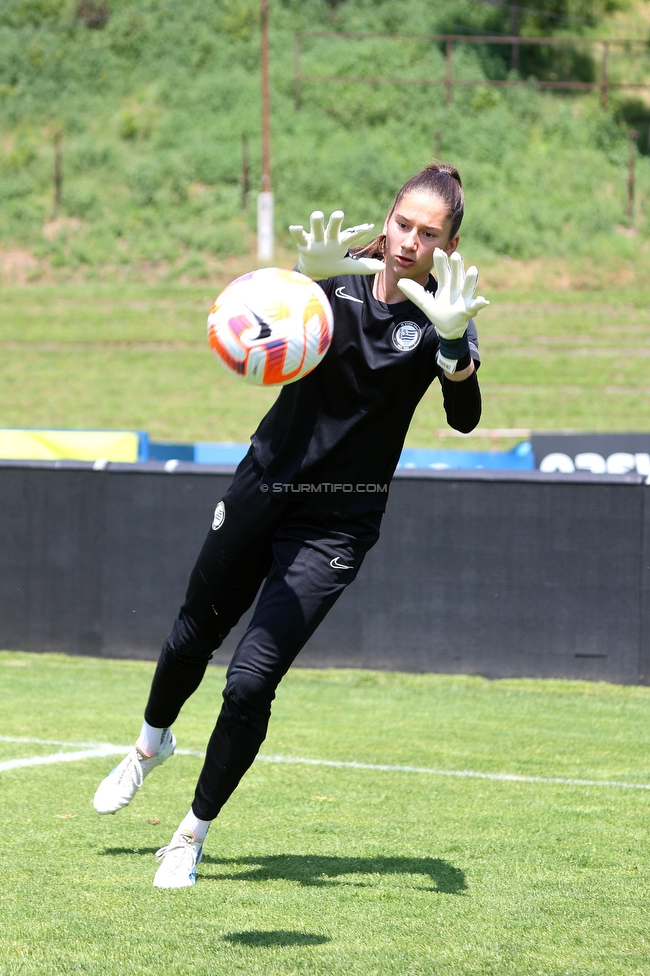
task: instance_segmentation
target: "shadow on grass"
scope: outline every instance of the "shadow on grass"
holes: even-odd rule
[[[204,879],[261,882],[272,880],[291,880],[303,886],[314,886],[351,885],[357,887],[367,887],[372,883],[371,876],[387,875],[420,876],[432,883],[424,887],[410,882],[408,886],[445,894],[459,894],[468,889],[464,873],[448,862],[440,859],[378,856],[366,858],[286,854],[254,857],[220,858],[204,855],[203,863],[215,865],[225,869],[214,875],[204,875]],[[357,880],[338,880],[344,877],[356,876]]]
[[[296,931],[276,930],[267,931],[252,930],[232,933],[221,936],[224,941],[250,947],[272,947],[307,946],[320,945],[332,941],[329,936],[315,934]]]
[[[287,854],[233,858],[219,858],[204,853],[202,865],[213,865],[222,869],[217,873],[207,875],[199,870],[202,880],[260,882],[279,880],[289,880],[306,887],[322,887],[338,885],[357,887],[368,887],[372,885],[372,876],[404,875],[406,883],[401,886],[444,894],[461,894],[468,888],[464,872],[443,859],[377,856],[366,858]],[[154,855],[157,849],[150,847],[112,847],[98,852],[104,856]],[[413,875],[425,879],[431,883],[424,886],[414,881]]]

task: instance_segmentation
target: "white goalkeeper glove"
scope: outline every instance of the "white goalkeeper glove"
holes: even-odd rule
[[[434,325],[439,337],[439,349],[435,359],[447,373],[455,372],[458,360],[470,351],[466,332],[469,319],[491,303],[481,296],[473,297],[478,281],[478,269],[472,265],[465,273],[463,259],[456,251],[449,258],[443,250],[436,248],[434,252],[434,264],[438,285],[435,295],[428,292],[418,283],[408,278],[401,278],[397,283],[398,287],[415,305],[419,307]]]
[[[326,229],[324,225],[324,214],[317,210],[311,214],[310,223],[310,234],[306,233],[302,225],[291,225],[289,229],[298,246],[299,257],[298,264],[299,271],[314,280],[320,280],[344,274],[374,274],[384,269],[385,265],[382,261],[369,258],[354,258],[346,255],[350,247],[373,230],[374,224],[363,224],[341,231],[344,214],[341,210],[331,213]]]

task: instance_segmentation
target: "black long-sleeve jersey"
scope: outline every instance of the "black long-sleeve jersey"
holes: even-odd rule
[[[299,381],[285,386],[251,438],[253,459],[263,468],[262,482],[269,492],[303,491],[303,501],[320,510],[343,516],[385,509],[388,490],[415,408],[436,376],[441,381],[445,412],[450,426],[465,433],[473,429],[480,419],[481,399],[476,372],[462,382],[450,382],[435,361],[438,344],[437,332],[422,311],[409,300],[389,305],[374,298],[372,291],[374,276],[350,275],[319,281],[330,301],[334,316],[333,343],[318,367]],[[479,366],[478,337],[472,319],[468,328],[471,356]],[[431,275],[425,288],[435,294],[437,283]]]

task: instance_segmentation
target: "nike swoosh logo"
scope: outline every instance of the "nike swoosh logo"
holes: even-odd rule
[[[349,295],[345,292],[344,286],[339,286],[335,291],[335,295],[340,298],[347,299],[347,300],[361,304],[365,304],[363,301],[353,296]]]
[[[258,340],[268,338],[272,335],[270,325],[249,306],[244,303],[244,307],[250,312],[260,326],[260,333],[254,338]]]
[[[339,562],[340,557],[338,556],[330,561],[330,566],[334,568],[341,569],[352,569],[352,566],[347,566]]]

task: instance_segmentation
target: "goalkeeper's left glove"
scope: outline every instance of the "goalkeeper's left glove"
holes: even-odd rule
[[[436,248],[434,252],[434,264],[438,285],[435,295],[428,292],[418,283],[408,278],[401,278],[397,283],[398,287],[414,304],[418,306],[435,326],[439,337],[439,349],[436,356],[437,363],[448,373],[455,372],[458,360],[469,353],[469,342],[467,336],[467,325],[470,318],[491,303],[481,296],[473,297],[478,279],[478,269],[472,265],[465,274],[462,256],[455,251],[449,258],[443,250]]]
[[[314,280],[320,280],[344,274],[374,274],[384,269],[385,265],[382,261],[369,258],[355,258],[346,255],[349,247],[373,230],[374,224],[364,224],[341,231],[344,214],[341,210],[331,213],[326,229],[324,225],[324,214],[317,210],[311,214],[310,225],[310,234],[306,233],[302,225],[292,225],[288,228],[297,243],[299,252],[298,267],[299,271]]]

